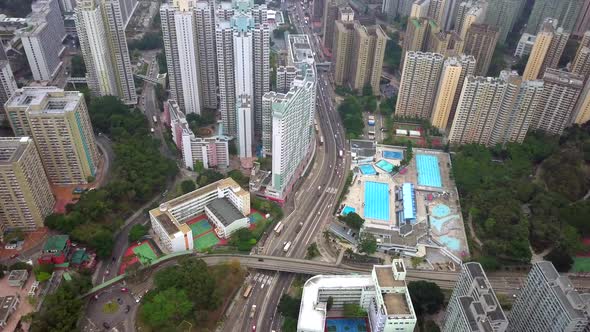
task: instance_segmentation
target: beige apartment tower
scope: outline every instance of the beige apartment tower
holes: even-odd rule
[[[367,85],[371,86],[374,95],[379,95],[380,91],[379,84],[381,77],[384,56],[385,52],[386,44],[388,38],[382,29],[379,25],[369,26],[364,26],[359,23],[354,26],[355,32],[353,42],[352,54],[354,54],[351,65],[351,70],[349,80],[349,84],[352,89],[360,91]]]
[[[404,64],[398,97],[396,107],[396,116],[410,118],[431,119],[432,109],[436,95],[439,81],[444,62],[443,55],[436,53],[414,52],[408,52],[406,56],[406,60]]]
[[[587,80],[583,90],[577,102],[575,112],[570,122],[581,125],[589,121],[590,121],[590,80]]]
[[[345,5],[347,1],[341,0],[325,0],[324,6],[323,23],[323,44],[325,48],[332,49],[333,45],[334,29],[335,26],[334,22],[338,19],[339,7]]]
[[[467,30],[463,44],[462,52],[465,54],[474,56],[477,62],[476,75],[482,76],[486,75],[499,37],[499,31],[497,27],[492,26],[485,24],[477,24],[473,23]]]
[[[18,90],[6,103],[6,110],[9,115],[13,114],[16,121],[10,115],[12,130],[26,132],[32,136],[49,180],[54,184],[62,185],[87,183],[89,177],[95,177],[99,160],[99,157],[91,124],[83,94],[76,91],[66,91],[53,87],[27,87]],[[18,126],[25,124],[23,128]]]
[[[428,17],[436,21],[438,26],[444,26],[445,22],[444,18],[445,8],[447,0],[430,0],[430,4],[428,7]]]
[[[557,68],[560,59],[565,47],[566,43],[569,38],[570,34],[563,31],[563,28],[554,28],[557,23],[554,19],[547,19],[544,22],[537,36],[523,75],[523,79],[528,80],[533,80],[542,77],[546,69],[550,68],[553,69]]]
[[[334,80],[336,85],[344,85],[348,78],[348,74],[350,70],[350,64],[353,53],[351,55],[354,36],[354,22],[336,21],[335,25],[334,38],[333,58],[334,66]]]
[[[28,137],[0,137],[0,236],[7,230],[16,229],[31,231],[43,225],[45,217],[52,213],[55,201],[37,149],[32,139]]]
[[[575,57],[572,63],[571,72],[576,74],[581,75],[587,78],[590,76],[590,31],[586,31],[583,35]]]
[[[402,52],[401,61],[402,67],[407,53],[407,52],[414,51],[423,51],[426,46],[426,42],[428,35],[428,18],[422,18],[410,17],[408,20],[406,31],[402,46]]]

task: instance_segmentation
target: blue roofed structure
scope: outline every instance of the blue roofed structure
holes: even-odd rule
[[[414,224],[416,221],[416,211],[417,213],[416,200],[414,186],[412,183],[403,183],[402,186],[402,191],[403,199],[402,197],[403,209],[403,220],[407,222]]]

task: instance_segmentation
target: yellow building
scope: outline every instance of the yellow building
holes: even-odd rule
[[[55,201],[37,149],[32,139],[28,137],[0,137],[0,235],[6,230],[19,229],[30,231],[42,226],[46,216],[52,213]]]
[[[570,34],[566,32],[561,28],[555,28],[556,22],[552,19],[546,19],[542,27],[537,36],[523,75],[523,80],[532,80],[541,78],[548,68],[554,69],[557,68],[558,64]]]
[[[459,85],[461,76],[462,68],[461,63],[455,58],[450,58],[445,61],[439,83],[437,95],[434,104],[431,120],[433,126],[443,130],[447,128],[449,117],[457,89],[462,89]]]
[[[66,91],[53,87],[28,87],[18,90],[7,102],[5,106],[12,127],[15,133],[23,132],[32,136],[39,152],[47,175],[50,181],[55,184],[81,184],[88,183],[87,178],[95,176],[99,160],[99,156],[91,124],[83,94],[76,91]]]

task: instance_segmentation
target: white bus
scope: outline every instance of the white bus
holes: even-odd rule
[[[288,252],[289,248],[290,250],[291,243],[290,241],[286,243],[283,250],[285,253]]]
[[[339,150],[339,157],[342,158],[343,158],[343,150]]]
[[[153,118],[153,122],[156,123],[157,123],[157,117],[155,116],[151,117]]]
[[[244,298],[248,298],[252,292],[253,287],[252,285],[248,285],[243,295]]]
[[[280,234],[284,226],[282,223],[283,222],[278,222],[276,226],[274,227],[274,231],[275,233]]]
[[[376,139],[375,138],[375,132],[373,131],[369,131],[368,134],[368,138],[372,140]]]
[[[320,145],[323,145],[324,143],[324,137],[322,136],[320,136]]]

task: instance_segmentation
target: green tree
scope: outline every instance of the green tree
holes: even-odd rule
[[[347,137],[352,138],[356,138],[362,135],[364,124],[361,106],[359,102],[357,97],[351,96],[347,96],[337,109],[343,122],[343,124],[346,130]]]
[[[195,160],[195,165],[194,163],[193,171],[197,172],[198,173],[202,173],[205,168],[202,161],[198,160]]]
[[[320,253],[316,242],[314,242],[310,244],[307,249],[306,256],[307,259],[312,259],[320,255]]]
[[[157,291],[156,295],[151,298],[142,305],[141,316],[144,322],[155,328],[168,326],[168,327],[176,325],[176,323],[186,318],[193,308],[193,305],[189,299],[185,291],[181,289],[169,288],[162,291]]]
[[[377,249],[377,243],[376,239],[373,234],[365,232],[361,234],[358,245],[359,252],[369,254],[369,255],[375,253]]]
[[[202,187],[212,183],[220,180],[224,178],[224,175],[218,172],[211,169],[207,169],[202,172],[198,175],[197,182],[200,187]]]
[[[241,228],[231,234],[230,238],[228,243],[233,246],[237,247],[238,251],[250,251],[255,244],[256,244],[256,240],[253,235],[251,231],[247,228]]]
[[[301,299],[293,297],[287,294],[283,294],[280,300],[277,308],[283,317],[288,317],[292,318],[296,320],[298,318],[301,301]]]
[[[569,272],[574,262],[572,258],[566,251],[559,247],[558,247],[551,250],[548,254],[544,256],[544,259],[553,263],[553,264],[557,271],[564,273]]]
[[[402,49],[399,43],[399,33],[394,33],[388,36],[390,37],[386,44],[386,47],[384,59],[384,64],[389,67],[391,71],[395,71],[395,70],[399,69],[402,53]]]
[[[237,170],[233,170],[227,173],[227,175],[234,180],[242,187],[247,189],[249,186],[249,181],[250,181],[249,177],[244,175],[241,171]]]
[[[364,86],[362,90],[362,95],[365,96],[373,96],[373,90],[371,85],[369,84],[368,84]]]
[[[128,43],[128,48],[131,50],[135,49],[142,50],[146,50],[163,49],[163,41],[162,36],[160,32],[146,32],[140,40],[133,40]]]
[[[185,194],[194,191],[196,188],[195,182],[193,180],[189,179],[181,182],[181,189],[183,194]]]
[[[134,242],[139,240],[148,234],[148,228],[145,226],[141,224],[136,224],[131,227],[128,236],[130,242]]]
[[[506,47],[502,44],[497,44],[491,59],[489,68],[488,69],[487,76],[495,77],[499,75],[501,71],[507,68],[507,64],[504,59],[504,55],[506,52]]]
[[[368,314],[367,313],[361,306],[356,303],[345,303],[343,306],[343,313],[344,317],[364,317]]]
[[[86,69],[84,61],[82,56],[80,55],[74,55],[71,60],[71,76],[74,77],[84,77],[86,73]]]
[[[356,213],[355,212],[351,212],[344,216],[339,216],[339,219],[344,222],[347,226],[353,229],[358,230],[362,227],[365,221],[365,220]]]
[[[444,295],[438,285],[432,282],[425,281],[421,280],[422,281],[412,281],[408,283],[408,290],[410,294],[413,306],[416,312],[419,316],[425,314],[434,314],[442,308],[444,301]]]

